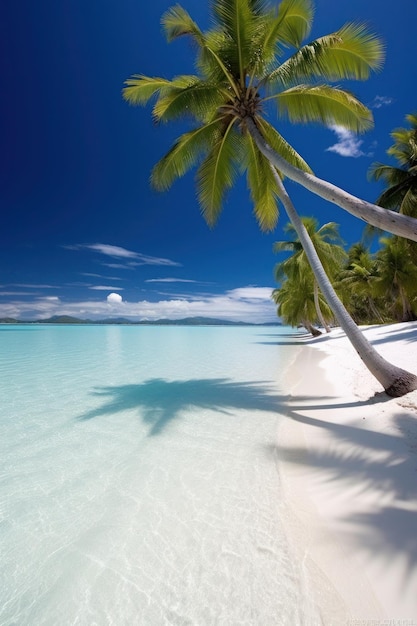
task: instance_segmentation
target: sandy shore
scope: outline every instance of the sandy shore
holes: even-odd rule
[[[398,399],[387,398],[378,383],[368,372],[342,332],[338,328],[329,335],[312,340],[306,337],[288,377],[288,385],[291,391],[287,421],[280,432],[277,456],[288,505],[288,524],[290,539],[314,587],[315,600],[326,626],[345,624],[365,626],[384,624],[417,626],[417,391]],[[385,358],[417,374],[417,323],[363,328],[364,333]]]

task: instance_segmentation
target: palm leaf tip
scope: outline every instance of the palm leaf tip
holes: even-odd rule
[[[187,35],[202,35],[196,23],[192,19],[186,10],[181,5],[177,4],[169,9],[162,15],[161,24],[165,33],[168,43],[179,37]]]
[[[166,79],[158,77],[149,77],[142,75],[134,75],[125,81],[126,88],[125,86],[122,91],[122,96],[130,105],[146,105],[153,96],[157,96],[170,85],[170,81]]]
[[[385,45],[381,38],[369,30],[366,24],[362,23],[347,23],[334,34],[338,43],[336,43],[333,52],[334,61],[336,65],[342,62],[346,65],[344,71],[347,72],[346,76],[360,80],[364,80],[368,79],[371,71],[378,71],[382,68],[385,58]]]

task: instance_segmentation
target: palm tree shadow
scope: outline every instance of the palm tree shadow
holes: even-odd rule
[[[107,415],[116,415],[128,410],[137,410],[143,421],[151,425],[149,436],[159,435],[171,421],[180,417],[189,408],[212,409],[230,416],[235,410],[251,410],[271,412],[277,412],[288,397],[276,393],[270,384],[263,382],[237,382],[224,378],[218,379],[200,379],[168,381],[163,379],[150,379],[142,383],[100,388],[95,389],[93,394],[104,401],[102,405],[78,417],[81,422]]]
[[[401,558],[404,564],[404,588],[417,566],[417,538],[415,531],[417,492],[417,480],[410,478],[417,475],[417,421],[409,414],[399,410],[393,418],[396,428],[387,432],[379,432],[344,423],[336,423],[304,415],[304,409],[317,409],[317,406],[294,402],[289,406],[287,415],[292,420],[331,432],[332,440],[349,443],[342,454],[331,449],[307,453],[303,446],[266,445],[266,452],[274,458],[282,459],[295,466],[304,466],[306,470],[323,469],[322,479],[327,484],[334,483],[338,490],[343,489],[345,485],[356,485],[356,493],[366,495],[369,489],[380,494],[380,503],[372,512],[362,513],[357,512],[345,517],[348,540],[355,546],[361,546],[389,562]],[[391,401],[383,393],[374,398],[374,404]],[[343,404],[335,404],[327,408],[340,408]],[[319,413],[323,417],[323,407]]]

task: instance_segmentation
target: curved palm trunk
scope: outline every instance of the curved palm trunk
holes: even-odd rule
[[[305,320],[303,319],[301,323],[312,336],[316,337],[321,335],[322,334],[320,330],[316,328],[307,320]]]
[[[313,193],[339,206],[360,219],[380,229],[417,242],[417,219],[385,209],[356,197],[330,183],[303,171],[290,164],[269,146],[258,129],[253,118],[245,117],[246,126],[262,154],[280,171],[286,176],[303,186]]]
[[[349,340],[368,369],[381,384],[388,395],[398,397],[417,389],[417,376],[386,361],[373,347],[364,336],[350,316],[334,290],[325,272],[312,242],[276,170],[273,168],[281,199],[300,240],[320,288],[328,303]]]
[[[326,322],[322,313],[319,301],[318,284],[316,279],[314,282],[314,301],[317,314],[319,320],[323,328],[325,329],[326,333],[332,332],[329,326]]]

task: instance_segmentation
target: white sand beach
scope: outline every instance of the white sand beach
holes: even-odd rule
[[[289,402],[288,419],[280,431],[277,459],[288,505],[287,520],[290,539],[310,579],[323,623],[327,626],[342,624],[359,625],[378,624],[417,625],[417,391],[396,399],[386,397],[379,384],[366,369],[341,330],[335,328],[330,335],[313,339],[306,337],[288,376],[288,384],[292,398]],[[364,327],[364,333],[386,359],[417,374],[417,322],[385,326]]]

